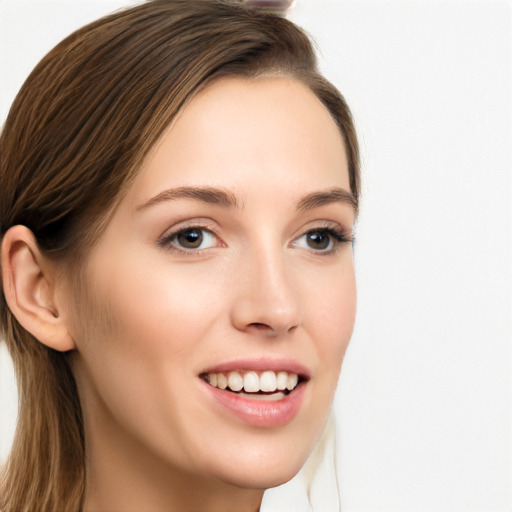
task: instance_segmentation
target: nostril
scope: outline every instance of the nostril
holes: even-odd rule
[[[279,330],[265,323],[258,322],[254,322],[248,325],[249,329],[254,333],[260,333],[266,337],[273,338],[279,336]]]
[[[264,323],[261,323],[255,322],[248,325],[259,330],[272,330],[272,328],[268,325]]]
[[[249,328],[253,328],[255,330],[269,334],[273,336],[278,336],[280,332],[289,334],[295,330],[297,326],[293,325],[284,331],[281,331],[265,323],[253,322],[248,325]]]

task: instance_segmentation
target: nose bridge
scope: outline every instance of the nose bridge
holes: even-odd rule
[[[233,322],[239,330],[257,330],[271,336],[276,336],[288,333],[300,324],[301,318],[298,295],[294,287],[294,278],[292,270],[286,263],[286,257],[285,250],[281,244],[271,242],[268,237],[262,236],[250,245],[241,257],[240,268],[240,274],[237,279],[238,292],[233,307]]]

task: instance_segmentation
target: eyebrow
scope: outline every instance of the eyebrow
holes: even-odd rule
[[[336,187],[328,190],[311,193],[302,198],[297,205],[297,209],[301,211],[306,211],[333,203],[349,204],[353,209],[355,214],[357,215],[358,209],[358,202],[351,192],[339,187]]]
[[[242,209],[241,203],[237,197],[233,192],[221,188],[209,187],[196,187],[184,186],[171,189],[164,190],[137,208],[137,210],[145,209],[164,202],[182,199],[188,199],[197,200],[209,204],[219,205],[228,208]],[[358,209],[358,203],[354,196],[348,190],[338,187],[327,190],[309,193],[298,201],[296,209],[299,211],[308,211],[326,205],[333,203],[349,204],[357,215]]]
[[[224,189],[209,187],[194,187],[184,186],[176,188],[164,190],[137,208],[137,210],[145,209],[160,203],[168,201],[172,201],[182,199],[189,199],[201,201],[210,204],[219,205],[228,208],[236,208],[240,209],[240,204],[234,193]]]

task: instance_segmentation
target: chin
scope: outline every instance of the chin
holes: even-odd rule
[[[264,448],[257,440],[252,444],[249,440],[244,448],[229,453],[225,453],[223,457],[217,457],[205,465],[206,473],[214,475],[216,479],[220,480],[227,484],[242,488],[253,489],[267,489],[281,485],[292,479],[300,470],[309,456],[311,442],[305,443],[303,438],[301,444],[281,442],[278,444],[272,443]]]
[[[252,468],[246,471],[238,471],[225,474],[219,475],[219,479],[230,485],[247,489],[257,489],[264,490],[282,485],[292,479],[298,473],[302,466],[302,464],[292,466],[288,465],[284,465],[280,467],[273,467],[263,466],[256,468]]]

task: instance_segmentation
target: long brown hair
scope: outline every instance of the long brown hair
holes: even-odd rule
[[[341,94],[318,73],[314,51],[305,33],[282,17],[251,11],[235,0],[155,0],[112,14],[82,28],[57,45],[34,69],[16,97],[0,136],[0,236],[14,225],[22,224],[32,230],[43,253],[77,269],[109,219],[109,215],[136,175],[146,154],[179,111],[202,87],[223,76],[254,78],[267,74],[292,76],[307,85],[325,105],[338,125],[347,150],[351,192],[359,198],[359,161],[357,140],[350,112]],[[14,444],[1,478],[0,507],[3,512],[69,512],[81,510],[85,478],[85,445],[78,391],[65,354],[48,348],[23,329],[9,310],[3,292],[0,297],[1,331],[13,359],[19,392],[19,415]]]

